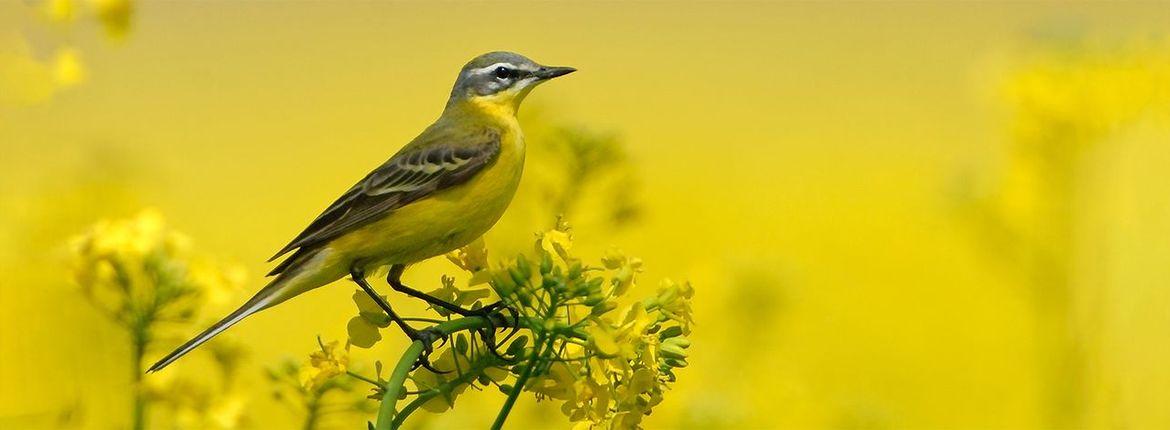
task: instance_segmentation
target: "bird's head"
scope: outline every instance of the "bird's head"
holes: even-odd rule
[[[466,104],[495,113],[503,113],[514,114],[519,105],[532,88],[543,82],[576,71],[570,67],[543,66],[521,55],[510,52],[497,51],[481,55],[473,59],[464,66],[457,79],[448,103],[448,107]]]

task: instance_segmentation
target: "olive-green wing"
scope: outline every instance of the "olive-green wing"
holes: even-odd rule
[[[466,182],[493,160],[500,150],[499,134],[487,132],[468,138],[472,141],[409,145],[351,188],[323,212],[301,233],[269,260],[274,260],[296,248],[299,254],[391,214],[394,210],[443,190]],[[275,267],[269,276],[282,273],[296,258],[296,254]]]

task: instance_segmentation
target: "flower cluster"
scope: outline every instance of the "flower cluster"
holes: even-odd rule
[[[88,232],[71,240],[72,257],[70,261],[74,281],[82,295],[120,324],[135,330],[146,330],[156,322],[190,322],[202,301],[224,299],[243,282],[243,270],[223,267],[197,260],[190,254],[190,240],[183,234],[167,229],[158,212],[147,210],[130,219],[98,222]]]
[[[597,266],[587,265],[572,255],[572,234],[564,224],[537,237],[534,257],[520,255],[506,264],[490,265],[483,244],[478,242],[447,256],[455,265],[471,274],[467,288],[456,287],[453,278],[443,277],[442,287],[429,294],[471,309],[499,300],[508,308],[490,323],[478,318],[441,321],[435,327],[451,340],[432,353],[431,365],[442,374],[421,367],[410,372],[399,384],[406,381],[414,387],[395,387],[395,381],[373,380],[376,395],[388,393],[386,400],[414,398],[401,409],[383,402],[395,419],[386,428],[398,427],[416,408],[438,413],[453,407],[459,395],[471,386],[494,387],[509,397],[496,423],[501,424],[519,393],[532,391],[538,400],[557,400],[568,419],[581,427],[614,428],[638,428],[644,416],[649,415],[676,378],[676,369],[687,366],[688,335],[693,324],[690,301],[694,292],[689,284],[663,281],[654,296],[623,305],[624,295],[635,289],[643,261],[611,250]],[[380,339],[379,329],[390,326],[373,302],[359,292],[354,297],[360,312],[350,323],[350,344],[366,347]],[[512,336],[497,340],[490,329],[506,329]],[[453,316],[438,309],[434,310],[447,319]]]
[[[301,368],[299,374],[301,383],[305,388],[310,390],[321,387],[324,383],[335,376],[345,373],[349,362],[348,351],[344,349],[338,351],[338,341],[326,343],[318,339],[320,349],[310,354],[308,365]]]
[[[1152,113],[1166,114],[1170,101],[1170,57],[1167,53],[1170,38],[1160,41],[1156,39],[1107,47],[1088,42],[1074,50],[1062,49],[1036,56],[1008,78],[1004,91],[1017,113],[1015,126],[1020,138],[1041,143],[1048,141],[1061,145],[1063,152],[1072,144],[1084,145],[1098,140],[1107,133]]]
[[[282,365],[268,369],[267,375],[274,388],[273,393],[276,400],[287,405],[303,414],[302,429],[312,429],[328,426],[323,421],[331,417],[348,413],[369,413],[372,402],[365,398],[354,398],[353,393],[358,389],[354,380],[340,376],[350,374],[349,365],[348,345],[342,348],[337,341],[325,342],[317,338],[318,349],[310,354],[306,362],[299,363],[294,360],[285,361]]]
[[[17,32],[14,39],[0,38],[0,104],[34,105],[46,102],[56,95],[84,83],[88,77],[84,53],[73,43],[72,33],[92,27],[91,20],[104,28],[109,39],[122,40],[130,31],[135,10],[135,2],[131,0],[38,0],[25,2],[28,18],[39,18],[51,27],[52,32]],[[46,40],[44,34],[57,35]],[[53,52],[43,52],[49,49]]]
[[[138,369],[133,389],[135,402],[134,428],[144,428],[149,406],[156,405],[170,411],[178,428],[233,428],[245,418],[247,400],[232,387],[230,375],[236,368],[243,351],[224,337],[215,340],[204,350],[212,354],[216,367],[224,377],[219,381],[203,377],[197,379],[176,377],[172,372],[143,379],[144,358],[160,339],[180,341],[186,335],[163,336],[163,328],[193,325],[200,308],[210,302],[227,302],[244,279],[242,269],[225,267],[193,257],[188,237],[166,227],[162,217],[155,211],[147,210],[130,219],[99,222],[83,234],[72,239],[70,265],[74,282],[80,294],[128,334],[131,342],[131,363]]]
[[[503,297],[533,295],[541,306],[530,306],[530,312],[546,311],[545,327],[533,327],[534,334],[549,338],[548,358],[535,360],[536,365],[544,367],[524,386],[539,397],[563,401],[561,411],[581,428],[638,428],[643,417],[662,401],[667,386],[676,379],[674,369],[685,367],[691,321],[690,301],[693,291],[689,285],[664,281],[656,296],[622,307],[617,302],[635,285],[642,261],[611,250],[602,260],[603,267],[587,267],[567,252],[571,243],[567,229],[563,227],[541,235],[537,249],[541,262],[538,270],[525,277],[524,257],[508,268],[511,279],[499,277],[494,285]]]

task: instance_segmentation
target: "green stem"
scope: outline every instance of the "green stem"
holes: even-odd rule
[[[393,428],[393,424],[395,412],[395,405],[400,395],[405,389],[405,382],[415,362],[424,350],[424,344],[420,341],[414,341],[405,352],[395,367],[387,384],[387,388],[384,393],[377,417],[376,430],[389,430]]]
[[[354,378],[371,384],[384,389],[386,388],[379,382],[364,376],[352,371],[347,370],[346,373],[349,376]]]
[[[518,378],[491,427],[492,430],[500,430],[514,405],[528,380],[531,376],[538,362],[543,355],[546,347],[551,348],[553,337],[548,337],[547,342],[543,334],[536,343],[538,347],[533,349],[533,352],[526,364],[524,370]]]
[[[398,399],[405,390],[405,384],[414,364],[425,348],[421,341],[414,341],[401,356],[392,373],[387,383],[378,412],[375,430],[387,430],[396,429],[404,421],[406,417],[419,406],[410,409],[409,405],[396,415],[395,409]],[[432,328],[444,335],[449,335],[461,331],[473,330],[488,327],[488,321],[481,317],[466,317],[437,324]],[[519,326],[520,328],[543,327],[543,322],[537,319],[522,317]],[[586,338],[583,332],[572,331],[565,334],[573,338]],[[544,336],[536,344],[543,346]],[[501,324],[496,324],[495,328],[504,328]]]
[[[418,358],[424,350],[424,344],[420,341],[414,341],[403,354],[396,365],[386,386],[377,417],[376,430],[390,430],[395,428],[395,407],[399,397],[405,389],[405,382]],[[444,335],[449,335],[459,331],[472,330],[488,326],[488,321],[481,317],[467,317],[441,323],[432,327]],[[396,421],[401,422],[405,417]]]
[[[136,328],[132,333],[132,365],[133,377],[132,381],[133,399],[132,422],[132,429],[137,430],[144,430],[146,427],[147,403],[142,388],[142,383],[144,372],[142,364],[145,353],[147,338],[146,330],[143,328]]]
[[[491,430],[501,430],[516,401],[538,364],[552,348],[557,337],[552,333],[541,330],[537,335],[532,354],[528,360],[524,369],[510,392],[505,402],[492,425]],[[555,318],[558,306],[555,300],[551,300],[545,315],[546,321]]]
[[[405,406],[394,418],[391,427],[399,429],[407,417],[415,410],[420,407],[435,396],[447,391],[462,384],[470,382],[473,379],[483,370],[483,366],[461,374],[459,376],[425,393],[420,394],[412,401]]]
[[[311,397],[306,404],[306,416],[302,428],[304,430],[315,430],[318,421],[320,405],[319,402],[320,399],[314,394],[310,394]]]

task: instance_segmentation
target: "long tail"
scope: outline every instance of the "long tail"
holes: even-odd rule
[[[308,252],[299,252],[281,265],[281,272],[267,285],[238,309],[179,347],[150,367],[146,373],[151,373],[160,370],[227,329],[249,316],[314,288],[327,284],[344,276],[345,271],[337,272],[328,269],[322,270],[321,262],[330,252],[326,249],[316,249]]]
[[[274,279],[241,307],[182,345],[150,367],[148,373],[160,370],[245,318],[264,309],[274,306],[292,297],[341,277],[340,274],[321,279],[318,264],[321,261],[317,258],[328,254],[319,250],[309,252],[300,253],[281,264],[282,270]]]
[[[160,370],[232,326],[246,317],[275,304],[279,291],[288,278],[278,277],[272,281],[242,306],[201,333],[188,341],[151,366],[147,372],[151,373]]]

